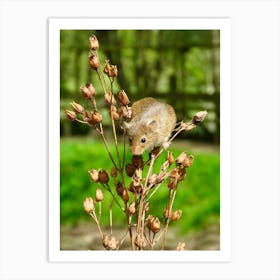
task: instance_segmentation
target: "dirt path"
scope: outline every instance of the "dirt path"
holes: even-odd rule
[[[186,250],[219,250],[220,246],[220,241],[219,226],[215,225],[211,225],[204,230],[196,232],[184,234],[181,234],[171,227],[169,230],[166,243],[167,245],[167,250],[174,250],[178,241],[182,241],[186,243]],[[93,223],[87,223],[76,227],[64,226],[61,227],[61,250],[104,250],[104,249],[100,241],[100,237]],[[117,238],[121,238],[124,233],[123,229],[114,229],[114,234]],[[129,240],[128,235],[122,246],[122,250],[129,250]],[[158,247],[154,249],[160,249],[159,245]]]

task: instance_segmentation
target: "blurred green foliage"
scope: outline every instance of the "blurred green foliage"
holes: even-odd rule
[[[60,214],[61,224],[78,224],[83,221],[89,221],[90,217],[83,211],[83,200],[88,196],[94,197],[96,188],[101,188],[104,192],[105,197],[102,203],[102,223],[109,226],[109,206],[112,202],[112,197],[100,184],[91,182],[87,170],[103,168],[109,173],[112,165],[103,145],[99,140],[87,138],[61,138],[60,153]],[[187,175],[184,181],[179,184],[178,190],[175,198],[173,210],[182,209],[183,213],[181,219],[172,225],[177,227],[183,231],[187,231],[202,228],[212,223],[219,224],[220,206],[220,163],[219,154],[211,153],[196,153],[186,150],[188,154],[192,153],[195,157],[193,165],[187,171]],[[162,220],[163,209],[168,200],[168,187],[164,183],[150,201],[150,212],[158,217]],[[114,225],[125,225],[125,216],[115,203],[113,206],[113,219]],[[165,152],[156,162],[153,172],[157,172],[166,154]],[[183,151],[171,149],[175,157]],[[130,162],[131,158],[131,154],[127,154],[126,158],[126,162]],[[113,180],[110,176],[110,185],[112,190],[114,190]],[[126,185],[128,186],[131,180],[126,176]],[[111,146],[112,155],[115,156],[113,146]],[[147,152],[144,157],[148,157]],[[118,200],[122,203],[121,199]]]
[[[73,100],[87,107],[86,103],[80,93],[80,86],[90,82],[94,85],[98,92],[97,99],[101,101],[103,92],[95,72],[88,67],[88,54],[89,50],[88,39],[92,34],[97,35],[100,44],[99,53],[101,68],[104,67],[105,59],[109,59],[111,63],[118,66],[118,76],[114,84],[114,92],[118,93],[121,89],[125,90],[132,102],[146,96],[152,96],[167,102],[175,108],[178,119],[189,119],[195,111],[205,110],[209,112],[207,121],[199,128],[197,133],[189,137],[206,141],[219,143],[220,118],[220,35],[219,30],[60,30],[60,82],[61,114],[61,135],[71,135],[86,134],[90,131],[67,121],[63,111],[69,107],[69,103]],[[103,125],[107,124],[105,119]]]

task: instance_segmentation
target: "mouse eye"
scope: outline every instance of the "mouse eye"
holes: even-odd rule
[[[129,138],[129,142],[131,145],[132,141],[132,138]]]
[[[141,139],[141,143],[145,143],[146,142],[146,138],[144,137],[142,138]]]

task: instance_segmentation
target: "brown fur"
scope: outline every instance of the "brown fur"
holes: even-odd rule
[[[132,105],[132,118],[130,122],[125,124],[127,129],[127,133],[130,139],[130,146],[131,150],[134,155],[141,155],[146,149],[150,149],[155,146],[159,146],[168,141],[171,133],[175,126],[176,122],[176,115],[173,107],[167,104],[150,97],[148,97],[139,100]],[[140,141],[145,138],[145,142],[143,143]]]

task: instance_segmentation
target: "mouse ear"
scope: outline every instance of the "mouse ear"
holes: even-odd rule
[[[149,119],[151,120],[147,120],[146,125],[150,130],[156,130],[158,126],[158,125],[156,120]]]

